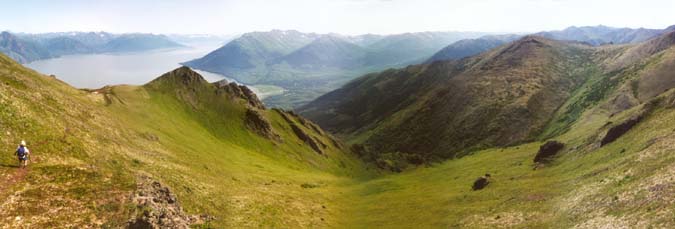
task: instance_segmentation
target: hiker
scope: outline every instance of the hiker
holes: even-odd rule
[[[26,147],[26,143],[23,139],[20,144],[15,153],[18,157],[19,161],[19,165],[21,168],[25,168],[27,166],[28,162],[28,157],[30,153],[29,149]]]

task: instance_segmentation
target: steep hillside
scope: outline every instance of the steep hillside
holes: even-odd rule
[[[176,69],[143,86],[114,86],[91,91],[77,90],[53,78],[40,75],[23,67],[4,56],[0,56],[0,129],[4,136],[1,140],[3,152],[14,152],[17,141],[26,140],[32,153],[29,168],[24,170],[15,167],[16,159],[8,153],[2,158],[0,195],[5,202],[0,207],[0,224],[10,227],[119,227],[152,223],[166,227],[182,227],[192,223],[209,227],[321,227],[335,222],[336,211],[320,207],[334,204],[332,196],[340,194],[322,187],[339,183],[355,174],[364,174],[362,165],[347,153],[340,142],[328,135],[314,124],[292,113],[279,110],[266,110],[251,91],[235,84],[211,84],[187,68]]]
[[[0,52],[21,63],[25,63],[40,59],[48,58],[53,56],[38,44],[29,40],[25,40],[18,37],[8,32],[4,31],[0,33]]]
[[[453,43],[447,46],[436,53],[432,57],[427,60],[427,62],[441,61],[446,60],[454,60],[475,55],[492,49],[502,45],[513,41],[519,38],[519,35],[489,35],[474,39],[464,39]]]
[[[241,82],[252,82],[243,78],[237,77],[237,72],[241,70],[254,68],[257,66],[263,66],[276,58],[279,58],[292,52],[313,41],[318,36],[315,34],[306,34],[291,30],[288,31],[274,30],[269,32],[255,32],[245,34],[201,58],[184,63],[187,66],[211,72],[214,72],[234,77]]]
[[[599,71],[560,108],[542,137],[550,137],[568,130],[587,109],[599,104],[612,115],[646,102],[654,97],[675,86],[673,79],[675,75],[672,70],[675,59],[673,44],[675,44],[675,32],[671,32],[661,36],[633,46],[621,46],[597,48],[594,55],[594,62],[598,63]]]
[[[414,168],[396,175],[380,177],[355,184],[347,189],[354,196],[344,200],[353,211],[340,222],[344,225],[366,227],[418,227],[441,228],[456,227],[485,228],[591,228],[672,227],[675,223],[670,215],[673,211],[673,170],[675,166],[672,153],[675,149],[675,88],[662,89],[649,81],[666,82],[675,77],[672,71],[667,71],[675,61],[673,42],[668,45],[672,33],[635,46],[617,46],[582,49],[590,53],[588,61],[595,63],[586,74],[584,83],[572,91],[562,106],[556,110],[540,138],[562,142],[563,148],[551,157],[548,162],[533,163],[545,142],[535,142],[470,152],[467,156],[435,164],[428,168]],[[320,107],[329,111],[343,111],[334,115],[338,120],[348,120],[347,109],[381,108],[376,100],[368,100],[359,106],[349,107],[344,105],[363,101],[366,95],[382,98],[381,93],[400,90],[404,87],[391,87],[398,81],[406,81],[408,87],[421,75],[420,69],[431,69],[433,66],[419,66],[365,76],[335,92],[330,100],[323,98],[330,106]],[[385,168],[402,167],[407,163],[393,154],[381,154],[377,164]],[[610,64],[619,57],[636,53],[652,53],[620,67]],[[486,173],[491,173],[490,183],[482,190],[474,191],[470,187],[476,178]],[[359,97],[344,92],[363,84],[358,93]],[[523,42],[524,39],[489,53],[500,52]],[[641,97],[641,87],[652,93]],[[452,75],[464,68],[456,68],[445,74]],[[362,113],[354,116],[371,117],[373,113]],[[393,106],[403,107],[388,100],[381,101]],[[377,125],[388,125],[385,118]],[[356,137],[353,142],[368,142]],[[350,102],[341,102],[340,95]],[[427,106],[426,110],[433,110],[435,106]],[[456,61],[445,65],[459,65]],[[421,120],[417,125],[426,125]]]
[[[343,88],[321,97],[300,110],[305,115],[330,131],[349,137],[365,145],[368,151],[383,153],[398,153],[422,156],[425,161],[435,158],[449,158],[465,154],[468,149],[491,145],[508,145],[532,139],[546,124],[549,118],[574,90],[586,80],[593,67],[587,64],[591,57],[590,48],[586,46],[549,40],[540,37],[528,36],[510,44],[478,56],[460,61],[442,62],[413,66],[398,70],[390,70],[377,74],[367,75],[348,84]]]
[[[292,112],[266,109],[247,88],[236,84],[206,82],[202,77],[187,68],[176,69],[143,86],[116,86],[93,90],[77,90],[51,77],[42,76],[0,55],[0,144],[4,152],[14,152],[17,143],[24,138],[33,153],[27,170],[16,168],[16,159],[8,153],[0,159],[0,226],[11,228],[88,228],[148,227],[152,224],[167,228],[190,226],[200,228],[524,228],[620,228],[641,227],[668,228],[675,224],[672,215],[675,198],[675,89],[642,98],[642,91],[655,91],[646,81],[673,79],[672,71],[666,71],[674,61],[675,50],[666,37],[638,46],[607,46],[598,48],[528,37],[473,58],[422,65],[370,75],[350,83],[367,95],[401,96],[397,90],[425,85],[432,96],[452,100],[451,91],[439,94],[444,82],[461,83],[451,89],[474,93],[477,99],[466,101],[477,109],[503,107],[487,114],[516,109],[531,92],[528,110],[544,113],[549,107],[532,101],[555,102],[564,97],[564,102],[550,117],[574,117],[570,123],[546,122],[544,130],[564,146],[543,162],[534,162],[544,142],[537,139],[527,143],[468,152],[464,157],[405,170],[400,173],[373,171],[350,155],[342,144],[313,123]],[[404,96],[413,104],[417,99],[432,106],[418,111],[422,117],[437,109],[431,97],[418,93]],[[610,70],[612,60],[631,52],[652,54]],[[399,168],[404,163],[392,152],[377,164]],[[472,190],[473,181],[486,173],[490,174],[489,183],[480,190]],[[504,105],[492,106],[482,94],[469,89],[496,88],[480,91],[498,99]],[[381,96],[381,101],[403,109],[405,104]],[[387,111],[373,98],[362,104]],[[567,64],[590,63],[577,68],[589,70],[585,75]],[[635,103],[622,103],[620,98],[634,94]],[[514,121],[528,120],[538,124],[539,116],[529,116]],[[476,125],[505,124],[498,119]],[[505,85],[518,86],[509,91],[499,90]],[[516,75],[523,75],[532,81],[516,80]],[[534,125],[521,125],[526,133]],[[561,66],[545,68],[552,62]],[[414,119],[421,126],[430,124]],[[456,79],[469,76],[477,80]],[[432,120],[437,126],[445,123]]]
[[[355,68],[363,66],[363,58],[367,52],[363,48],[338,37],[332,36],[323,36],[316,39],[309,44],[291,53],[276,60],[275,63],[286,63],[294,67],[301,68],[319,69],[324,68]]]
[[[360,151],[369,160],[376,161],[383,158],[400,158],[417,163],[461,156],[473,150],[493,146],[505,146],[533,140],[554,137],[569,130],[583,113],[604,99],[611,99],[604,106],[612,113],[617,113],[635,106],[673,87],[671,47],[675,40],[672,32],[637,45],[629,46],[609,46],[595,48],[578,44],[553,41],[534,36],[528,36],[510,44],[480,55],[459,61],[438,62],[363,76],[339,89],[323,96],[298,111],[328,130],[341,136],[356,144],[355,151]]]
[[[442,32],[422,32],[420,33],[406,33],[387,36],[366,47],[371,50],[365,59],[365,64],[376,66],[403,66],[409,64],[414,64],[422,62],[422,61],[449,44],[462,39],[475,38],[485,34],[483,33]]]
[[[614,142],[601,147],[599,141],[615,123],[621,123],[631,116],[640,114],[641,106],[610,117],[604,109],[591,109],[583,115],[570,131],[555,138],[566,145],[552,161],[546,164],[532,163],[543,141],[508,147],[475,151],[470,155],[436,164],[428,168],[418,168],[395,175],[386,176],[359,183],[349,188],[350,199],[343,199],[352,211],[339,222],[346,227],[413,228],[650,228],[671,228],[675,223],[670,214],[675,210],[672,204],[675,199],[674,192],[675,146],[675,91],[671,90],[654,103],[654,109],[645,115],[641,122]],[[470,184],[485,173],[491,173],[490,183],[482,190],[473,191]]]

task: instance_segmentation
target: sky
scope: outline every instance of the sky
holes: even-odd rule
[[[274,29],[293,29],[305,32],[353,34],[388,34],[425,31],[474,31],[504,33],[509,32],[532,32],[563,29],[569,26],[604,25],[616,27],[647,28],[664,28],[675,23],[675,0],[652,0],[630,1],[604,0],[372,0],[178,0],[27,0],[18,1],[3,0],[0,4],[0,30],[31,33],[73,31],[139,32],[173,34],[208,34],[229,35],[255,31],[266,31]]]

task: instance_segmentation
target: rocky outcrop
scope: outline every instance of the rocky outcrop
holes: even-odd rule
[[[276,112],[288,123],[292,123],[294,122],[292,117],[285,111],[277,108],[272,108],[272,110]]]
[[[549,141],[544,144],[540,146],[540,148],[535,157],[534,160],[535,163],[542,163],[550,161],[564,146],[564,144],[560,142],[554,141]]]
[[[308,134],[303,130],[296,124],[291,122],[290,126],[295,135],[301,140],[307,144],[316,152],[320,154],[324,153],[322,149],[324,149],[327,147],[324,143],[317,139],[316,139]]]
[[[189,215],[184,212],[175,195],[171,192],[169,188],[154,180],[146,176],[141,176],[138,180],[136,192],[132,195],[132,201],[136,206],[136,218],[129,220],[127,227],[132,228],[144,229],[149,228],[188,228],[192,225],[197,224],[203,224],[214,219],[207,215]]]
[[[309,134],[304,131],[300,126],[303,126],[312,131],[316,134],[324,137],[330,140],[333,146],[339,149],[344,149],[344,145],[340,141],[336,139],[331,135],[322,130],[319,126],[312,122],[300,116],[292,111],[285,111],[280,109],[274,108],[273,110],[279,114],[291,127],[293,131],[299,139],[303,140],[307,144],[318,153],[323,154],[323,149],[328,147],[324,142],[317,138],[313,137]]]
[[[245,117],[245,124],[248,129],[258,134],[259,135],[272,140],[279,141],[281,140],[281,137],[275,133],[269,121],[268,121],[260,110],[256,109],[249,108],[246,112]]]
[[[249,105],[256,108],[265,110],[264,104],[260,101],[255,93],[247,87],[243,85],[239,85],[234,82],[229,83],[224,80],[215,83],[218,88],[217,93],[225,92],[237,98],[246,100]]]
[[[324,131],[316,124],[292,111],[285,112],[281,111],[283,117],[286,121],[290,123],[292,118],[291,119],[291,115],[293,117],[304,126],[312,130],[317,134],[321,136],[323,136],[329,139],[335,148],[344,149],[344,145],[333,136],[329,134]]]

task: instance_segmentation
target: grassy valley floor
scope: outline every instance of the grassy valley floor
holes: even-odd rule
[[[555,139],[567,144],[560,156],[551,164],[535,169],[532,160],[543,141],[502,148],[493,148],[474,152],[465,157],[397,173],[384,173],[365,164],[323,134],[290,114],[273,110],[260,111],[281,140],[271,140],[247,130],[245,119],[247,111],[244,100],[227,100],[226,94],[210,93],[216,87],[210,84],[194,84],[196,79],[175,75],[145,86],[117,86],[96,91],[76,90],[52,78],[40,75],[1,57],[0,115],[2,152],[0,172],[0,225],[10,228],[23,227],[123,227],[131,219],[144,212],[128,198],[138,189],[138,176],[148,176],[170,188],[188,215],[206,214],[216,217],[193,227],[234,228],[442,228],[464,227],[471,228],[612,227],[666,227],[674,225],[673,211],[675,199],[675,111],[672,106],[659,106],[632,129],[613,143],[599,147],[598,142],[606,131],[608,122],[618,123],[639,112],[640,106],[612,116],[602,109],[589,109],[562,135]],[[15,158],[9,155],[21,139],[26,139],[33,154],[32,163],[26,171],[14,167]],[[294,133],[295,128],[327,145],[318,154]],[[471,191],[471,183],[486,172],[492,174],[492,182],[483,190]],[[672,89],[662,101],[673,101]]]
[[[674,225],[673,210],[675,179],[675,109],[661,109],[616,141],[600,148],[596,144],[594,135],[608,121],[617,121],[617,117],[611,118],[597,111],[590,111],[585,114],[582,122],[576,124],[572,131],[558,138],[567,144],[562,155],[549,165],[535,169],[532,160],[542,143],[537,142],[505,148],[482,150],[462,158],[404,172],[356,182],[345,188],[347,195],[337,202],[344,203],[345,214],[340,217],[339,226],[347,228],[507,228],[612,228],[649,227],[662,228]],[[486,173],[492,174],[492,181],[484,190],[472,191],[471,185],[475,179]]]

